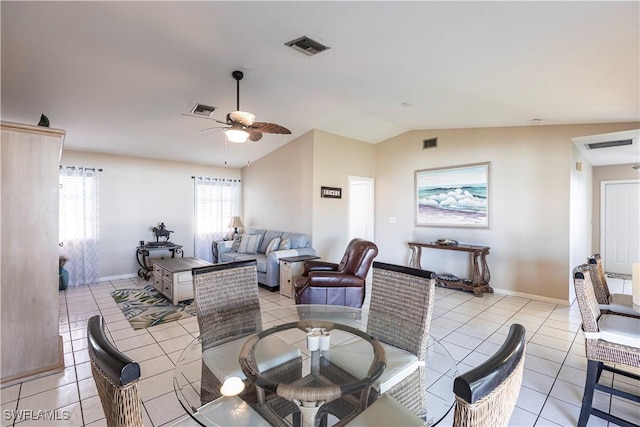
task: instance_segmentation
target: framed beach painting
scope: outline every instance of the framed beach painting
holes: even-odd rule
[[[425,169],[415,171],[415,214],[416,226],[443,227],[490,228],[490,162],[479,163],[439,168]]]

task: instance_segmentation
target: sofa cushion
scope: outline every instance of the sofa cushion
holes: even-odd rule
[[[264,234],[262,241],[258,250],[259,253],[266,253],[267,249],[268,246],[273,239],[281,237],[282,233],[283,232],[277,231],[273,231],[267,230]]]
[[[238,251],[242,237],[242,234],[238,234],[240,233],[234,235],[233,240],[231,251],[234,252],[238,252]]]
[[[230,252],[227,252],[220,254],[220,261],[223,262],[241,261],[256,260],[257,266],[257,271],[262,273],[266,273],[267,256],[263,254],[249,254]]]
[[[258,252],[258,248],[260,243],[261,236],[256,234],[249,234],[245,233],[242,237],[240,245],[237,253],[242,253],[255,254]]]
[[[278,249],[278,251],[285,250],[289,250],[291,245],[290,239],[287,237],[282,237],[279,244]]]
[[[289,238],[290,242],[290,249],[304,248],[307,247],[307,235],[300,233],[292,233],[284,232],[282,234],[282,238]]]
[[[267,255],[272,252],[278,250],[280,242],[280,237],[274,237],[269,243],[265,251],[265,255]]]

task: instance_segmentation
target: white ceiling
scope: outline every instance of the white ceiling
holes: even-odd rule
[[[542,119],[542,125],[636,121],[640,119],[640,2],[310,2],[1,2],[1,119],[36,124],[42,112],[49,117],[52,127],[67,129],[66,148],[218,165],[243,166],[314,128],[374,144],[413,129],[484,127],[530,125],[532,119]],[[292,130],[292,135],[267,135],[257,143],[225,146],[224,132],[196,133],[214,122],[182,116],[198,102],[219,107],[213,117],[223,120],[229,111],[235,110],[235,83],[230,73],[237,68],[246,74],[241,83],[240,109],[257,114],[257,120],[281,124]],[[310,58],[283,45],[304,34],[332,48]]]

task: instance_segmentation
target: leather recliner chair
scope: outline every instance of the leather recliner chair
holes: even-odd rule
[[[361,308],[364,301],[365,295],[365,279],[374,259],[378,253],[378,248],[374,243],[360,238],[355,238],[349,243],[340,264],[321,261],[306,261],[303,275],[296,278],[294,282],[296,304],[316,304],[341,305]]]

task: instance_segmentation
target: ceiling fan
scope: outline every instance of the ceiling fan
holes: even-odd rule
[[[283,134],[291,134],[290,130],[280,125],[266,122],[255,122],[256,116],[248,112],[240,111],[239,101],[240,95],[240,82],[244,75],[242,71],[233,71],[231,76],[236,80],[237,88],[237,110],[227,114],[226,121],[214,120],[217,122],[228,126],[217,126],[201,130],[197,133],[202,133],[211,131],[224,130],[228,140],[235,143],[243,143],[248,140],[253,141],[257,141],[261,139],[264,133]]]

